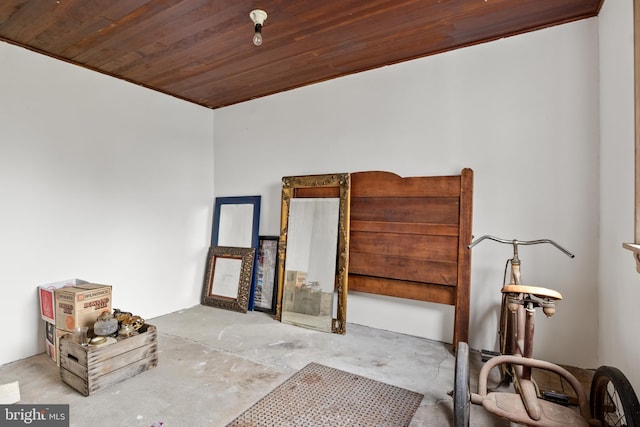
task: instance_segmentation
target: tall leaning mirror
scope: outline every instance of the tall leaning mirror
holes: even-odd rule
[[[346,307],[348,271],[350,190],[350,174],[337,174],[283,177],[282,185],[281,229],[278,250],[278,301],[276,307],[276,318],[282,322],[327,332],[344,334],[346,330]]]

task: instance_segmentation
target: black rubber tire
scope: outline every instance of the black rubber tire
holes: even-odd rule
[[[640,427],[640,405],[637,397],[631,385],[628,380],[620,370],[614,367],[606,366],[601,366],[596,371],[592,381],[590,393],[590,405],[592,417],[602,423],[602,426],[617,426]]]
[[[468,427],[470,422],[470,380],[469,357],[469,348],[467,342],[459,342],[456,351],[455,367],[454,390],[454,427]]]

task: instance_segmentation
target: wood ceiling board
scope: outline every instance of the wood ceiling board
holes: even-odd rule
[[[379,67],[576,20],[597,16],[603,0],[375,0],[305,1],[265,0],[258,3],[252,0],[3,0],[0,4],[0,39],[72,63],[119,78],[211,108],[215,108]],[[269,14],[263,29],[264,45],[257,47],[252,45],[253,25],[248,16],[253,8],[263,8]]]

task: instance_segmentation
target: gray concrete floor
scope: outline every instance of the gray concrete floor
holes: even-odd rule
[[[62,382],[56,366],[45,353],[0,366],[0,384],[19,381],[22,404],[70,404],[70,426],[149,426],[162,421],[166,427],[224,426],[266,394],[310,362],[315,362],[421,393],[425,396],[411,423],[411,427],[452,425],[453,400],[447,393],[453,389],[455,359],[448,344],[348,323],[346,335],[319,332],[278,322],[269,314],[260,312],[238,313],[200,305],[146,321],[158,327],[159,362],[157,367],[85,397]],[[478,426],[510,426],[508,422],[488,414],[480,407],[472,405],[471,424]],[[481,364],[479,353],[471,352],[471,389],[475,390],[475,380]]]

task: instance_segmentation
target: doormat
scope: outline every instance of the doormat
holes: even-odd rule
[[[418,393],[315,363],[310,363],[264,397],[226,426],[228,427],[319,426],[345,427],[362,426],[408,426],[423,397]]]

